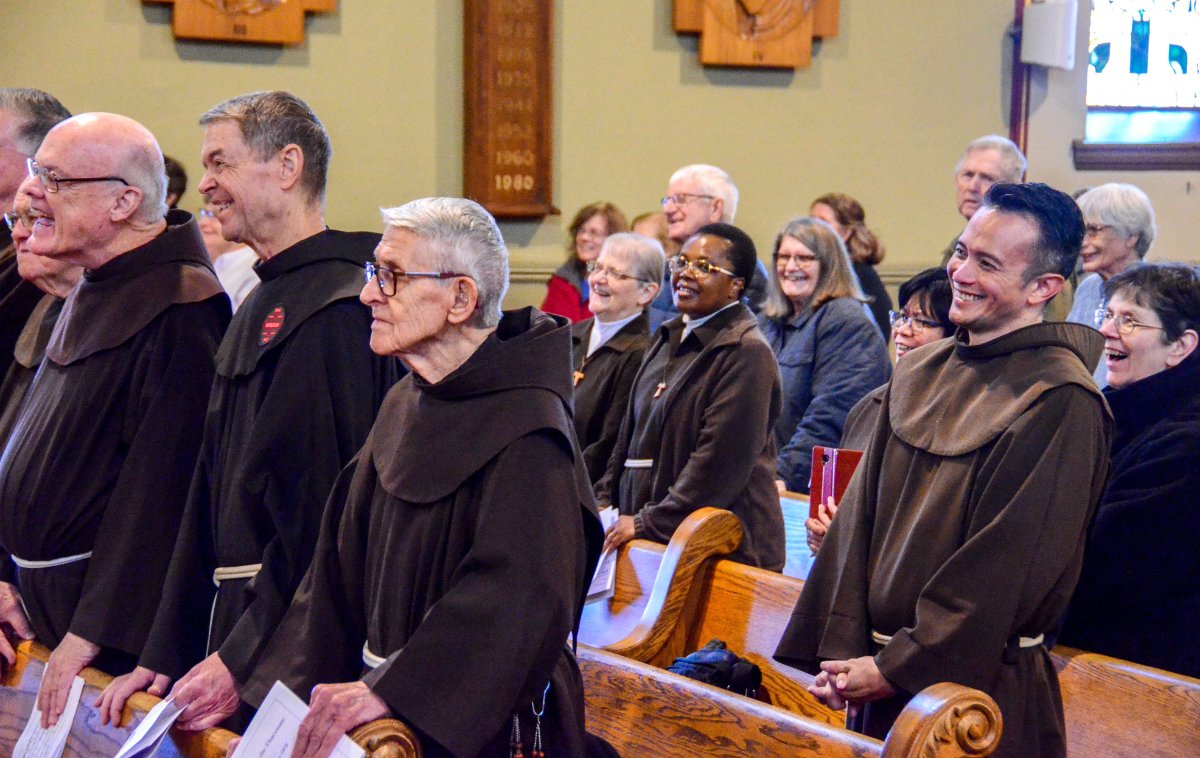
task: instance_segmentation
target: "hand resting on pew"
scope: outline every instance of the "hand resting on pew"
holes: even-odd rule
[[[68,632],[51,654],[46,666],[37,698],[37,706],[41,713],[41,727],[46,729],[56,724],[65,707],[74,679],[100,652],[99,646],[72,633]]]
[[[213,653],[195,666],[172,687],[171,695],[178,706],[186,709],[175,724],[184,731],[199,731],[214,727],[236,712],[240,701],[240,687],[217,653]]]
[[[825,661],[821,663],[821,672],[815,677],[813,685],[807,688],[808,692],[835,711],[846,707],[849,717],[854,717],[862,704],[896,695],[896,691],[879,671],[873,657],[867,656],[843,661]]]
[[[348,683],[320,684],[313,688],[310,700],[310,710],[299,726],[291,758],[329,758],[342,735],[348,734],[354,728],[375,720],[393,716],[389,706],[362,681]]]
[[[97,705],[100,712],[102,724],[120,724],[121,715],[126,702],[133,693],[145,690],[150,695],[161,697],[165,694],[171,678],[138,665],[134,671],[117,677],[105,688]]]
[[[0,640],[0,653],[11,667],[16,661],[16,652],[9,639],[10,632],[22,639],[27,640],[33,639],[34,635],[23,610],[19,593],[13,585],[5,582],[0,582]]]
[[[602,550],[602,552],[619,549],[624,544],[635,538],[636,534],[635,523],[633,516],[620,515],[616,523],[608,530]]]

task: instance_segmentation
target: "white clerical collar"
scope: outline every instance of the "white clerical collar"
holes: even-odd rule
[[[685,325],[680,341],[681,343],[692,331],[723,311],[741,302],[736,300],[734,302],[704,317],[694,319],[685,314],[682,318]]]
[[[639,311],[630,316],[621,320],[605,323],[594,317],[591,331],[587,356],[589,357],[598,349],[613,337],[625,326],[640,316],[643,312]]]

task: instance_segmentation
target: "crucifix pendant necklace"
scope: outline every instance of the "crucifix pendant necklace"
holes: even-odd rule
[[[657,386],[653,398],[659,398],[662,394],[667,386],[665,382],[660,382]]]

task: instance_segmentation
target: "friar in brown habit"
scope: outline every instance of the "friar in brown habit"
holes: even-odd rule
[[[596,260],[588,264],[590,295],[587,305],[595,317],[572,324],[572,363],[574,370],[574,423],[584,460],[593,483],[603,477],[618,436],[634,380],[650,342],[649,319],[645,309],[658,291],[663,274],[665,256],[659,241],[637,234],[619,233],[607,237]]]
[[[345,731],[376,718],[393,715],[417,731],[426,756],[505,756],[518,733],[527,756],[538,740],[547,756],[581,756],[584,742],[582,681],[567,640],[576,623],[603,535],[571,425],[570,331],[567,321],[529,308],[500,315],[499,304],[507,285],[507,257],[499,230],[488,213],[472,201],[433,197],[384,211],[387,230],[376,252],[375,276],[361,293],[375,317],[370,346],[377,353],[401,356],[414,372],[388,394],[364,446],[333,490],[311,567],[241,697],[256,707],[277,679],[311,700],[312,709],[299,729],[294,758],[325,758]]]
[[[1069,196],[1042,185],[996,184],[963,233],[949,267],[954,293],[950,317],[959,327],[956,337],[915,349],[902,360],[885,394],[864,455],[821,548],[775,656],[782,662],[819,673],[810,692],[834,708],[850,706],[849,724],[882,739],[907,700],[930,685],[946,680],[985,691],[996,700],[1003,716],[1003,737],[995,756],[1046,758],[1066,756],[1063,712],[1056,674],[1048,653],[1079,575],[1086,531],[1106,478],[1112,419],[1090,375],[1104,343],[1097,331],[1076,324],[1042,323],[1042,310],[1074,267],[1084,230],[1082,216]]]

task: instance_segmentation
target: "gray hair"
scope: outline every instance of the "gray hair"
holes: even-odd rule
[[[1002,180],[1016,183],[1020,183],[1027,167],[1027,160],[1016,144],[1007,138],[999,135],[989,135],[977,139],[971,142],[964,151],[956,167],[955,172],[957,174],[966,158],[973,153],[986,150],[997,150],[1000,154],[1002,167],[1006,175]]]
[[[71,117],[71,113],[53,96],[43,91],[26,88],[0,88],[0,110],[7,111],[20,115],[26,122],[17,129],[15,148],[28,158],[34,156],[48,132],[57,124]]]
[[[776,237],[767,289],[767,298],[762,313],[769,318],[786,319],[794,315],[794,306],[782,290],[776,264],[780,247],[786,237],[794,238],[810,250],[819,261],[819,273],[813,295],[809,299],[808,306],[814,311],[833,299],[850,297],[861,302],[869,302],[870,298],[865,296],[854,272],[850,257],[841,238],[827,222],[811,217],[799,217],[787,223]]]
[[[1110,226],[1123,238],[1138,237],[1135,250],[1139,258],[1144,258],[1152,245],[1157,233],[1155,213],[1149,198],[1141,189],[1131,184],[1107,183],[1089,190],[1078,198],[1077,202],[1086,221],[1091,221]]]
[[[723,200],[724,209],[721,221],[725,223],[732,223],[735,217],[738,203],[739,193],[728,173],[717,167],[705,164],[692,164],[679,169],[671,176],[670,183],[689,179],[697,182],[705,193],[712,195]]]
[[[398,207],[381,208],[382,217],[388,227],[407,230],[427,241],[435,258],[437,270],[444,273],[453,272],[468,275],[474,280],[478,291],[478,303],[470,325],[479,328],[494,328],[501,319],[501,304],[509,285],[508,253],[501,233],[493,217],[476,202],[462,198],[435,197],[415,200]]]
[[[613,234],[606,238],[600,250],[600,256],[607,252],[627,254],[632,259],[632,269],[629,273],[641,281],[660,285],[663,280],[665,261],[665,253],[661,244],[656,240],[641,234],[629,232]]]
[[[329,137],[323,125],[309,106],[299,98],[285,91],[266,91],[237,96],[214,106],[201,116],[199,123],[202,127],[221,120],[233,121],[238,124],[244,141],[253,150],[259,161],[266,161],[291,144],[299,146],[304,158],[301,186],[307,190],[311,201],[323,200],[329,163],[332,151]]]
[[[139,148],[129,151],[125,164],[121,169],[123,178],[142,192],[142,202],[134,217],[139,221],[154,223],[162,220],[168,212],[166,201],[168,181],[165,171],[164,158],[155,140],[150,150]]]

